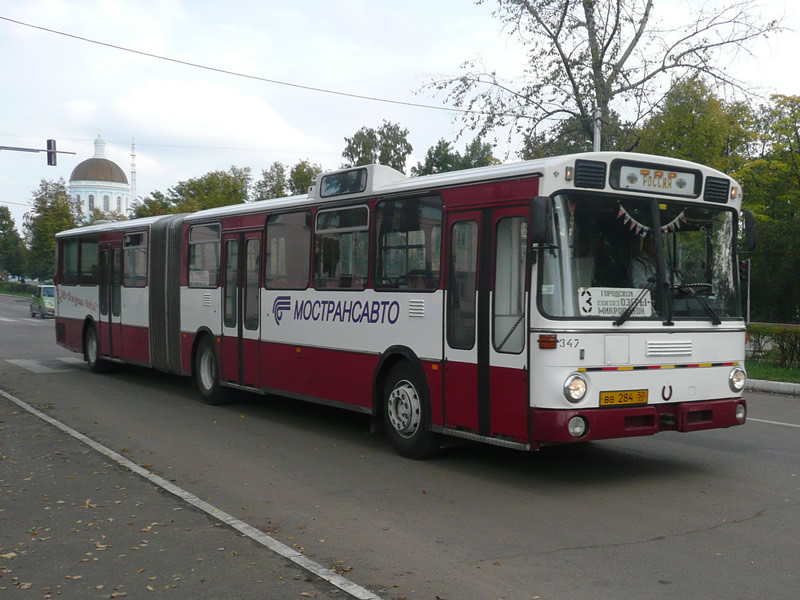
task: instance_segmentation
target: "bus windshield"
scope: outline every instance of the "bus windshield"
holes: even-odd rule
[[[735,211],[722,206],[666,202],[662,199],[564,194],[554,198],[554,245],[542,251],[541,307],[546,315],[558,318],[579,318],[612,319],[617,325],[629,319],[650,319],[664,321],[675,319],[701,319],[719,323],[720,319],[742,317],[738,278],[734,255],[737,216]]]

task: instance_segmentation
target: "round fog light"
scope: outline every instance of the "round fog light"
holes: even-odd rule
[[[568,422],[568,430],[571,436],[575,438],[579,438],[583,436],[586,432],[587,428],[587,422],[582,416],[576,416],[571,418]]]
[[[740,403],[736,407],[735,415],[737,422],[742,423],[745,421],[746,415],[746,406]]]
[[[745,371],[740,367],[735,367],[731,372],[729,376],[729,385],[732,391],[736,392],[740,392],[744,388],[747,377]]]

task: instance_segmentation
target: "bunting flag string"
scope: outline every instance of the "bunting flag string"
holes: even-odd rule
[[[682,210],[680,214],[676,217],[671,222],[666,225],[662,226],[662,233],[669,233],[681,228],[682,224],[686,224],[687,220],[685,216],[685,210]]]
[[[638,221],[626,211],[624,207],[620,204],[619,207],[619,211],[617,217],[623,219],[624,225],[628,225],[629,230],[639,236],[644,237],[651,231],[650,227],[643,224]]]
[[[651,227],[639,222],[620,204],[617,219],[623,219],[624,225],[627,225],[630,231],[641,237],[645,237],[652,229]],[[671,222],[661,227],[662,233],[667,233],[674,232],[687,222],[685,215],[685,209],[680,214],[675,217]]]

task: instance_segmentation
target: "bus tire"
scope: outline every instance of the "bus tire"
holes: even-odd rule
[[[418,459],[433,456],[439,449],[439,436],[430,429],[430,408],[426,384],[421,381],[408,362],[401,362],[393,367],[387,377],[383,393],[383,414],[385,427],[398,454],[407,458]]]
[[[218,405],[226,402],[229,395],[229,390],[221,385],[219,373],[219,366],[216,349],[212,337],[207,335],[200,340],[195,357],[195,381],[204,402],[210,405]]]
[[[84,337],[84,354],[89,370],[95,373],[102,373],[108,370],[108,362],[99,357],[99,347],[96,327],[92,324],[89,324],[86,329]]]

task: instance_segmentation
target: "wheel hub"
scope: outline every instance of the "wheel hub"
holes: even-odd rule
[[[388,412],[389,420],[392,426],[399,435],[405,438],[409,438],[413,436],[419,428],[421,416],[421,403],[417,391],[411,383],[405,380],[397,383],[390,395],[388,406]]]

